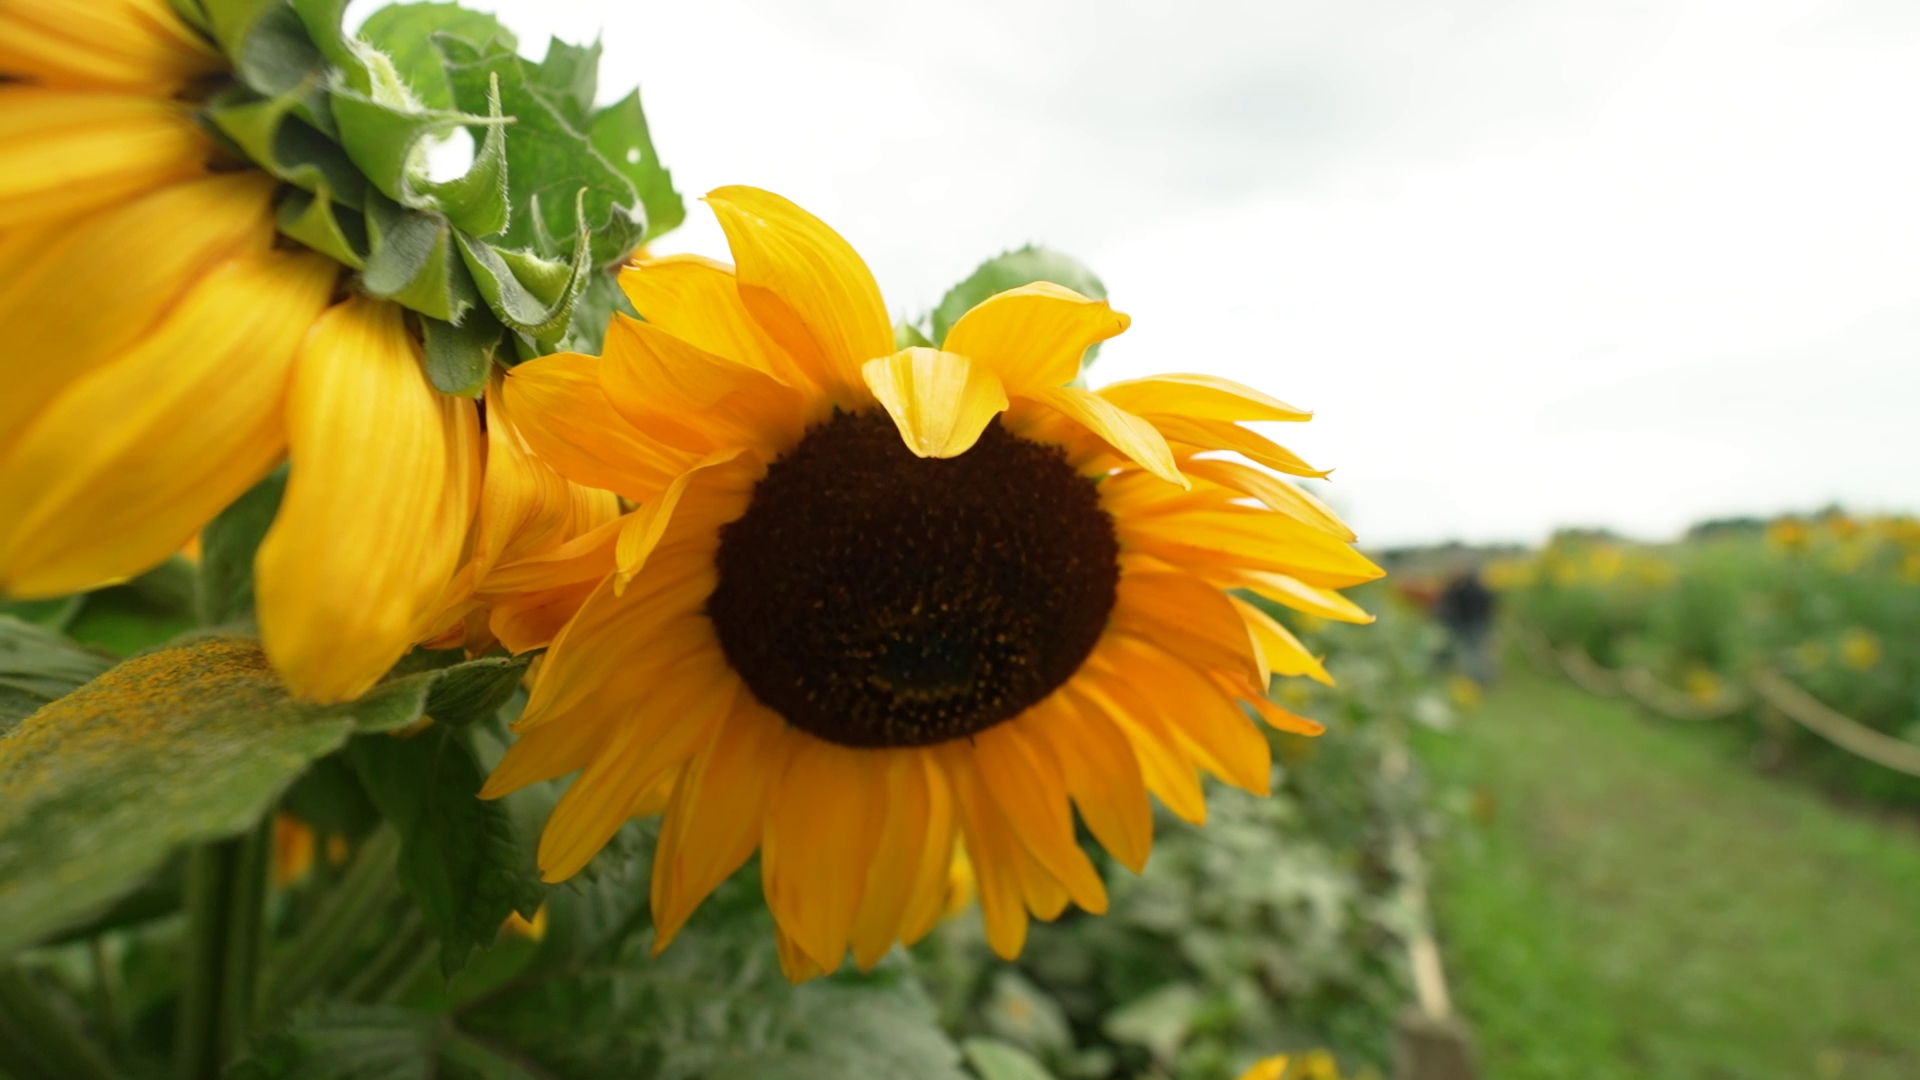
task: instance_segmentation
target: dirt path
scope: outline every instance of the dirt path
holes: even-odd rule
[[[1455,994],[1478,1028],[1490,1080],[1775,1080],[1913,1080],[1920,1077],[1920,833],[1835,808],[1812,791],[1756,773],[1711,732],[1683,730],[1518,669],[1453,735],[1424,737],[1420,748],[1458,819],[1438,854],[1437,906]]]

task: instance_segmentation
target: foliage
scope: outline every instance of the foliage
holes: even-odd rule
[[[1643,664],[1670,685],[1709,701],[1756,664],[1773,665],[1827,704],[1862,723],[1898,738],[1920,742],[1920,522],[1898,517],[1857,519],[1833,510],[1750,525],[1698,529],[1677,544],[1641,545],[1610,538],[1562,534],[1535,556],[1494,568],[1520,623],[1543,632],[1555,645],[1577,644],[1607,666]],[[1832,747],[1814,735],[1769,719],[1757,706],[1742,713],[1741,721],[1769,758],[1780,757],[1840,790],[1908,803],[1920,800],[1920,783]]]
[[[1423,836],[1429,828],[1417,776],[1400,774],[1407,726],[1451,723],[1452,708],[1433,679],[1431,659],[1439,644],[1430,625],[1402,609],[1386,607],[1378,624],[1360,628],[1277,611],[1316,652],[1326,650],[1335,688],[1289,679],[1277,688],[1278,700],[1329,725],[1318,739],[1274,734],[1274,795],[1264,799],[1214,784],[1204,831],[1158,812],[1153,856],[1138,878],[1111,862],[1105,867],[1112,903],[1110,914],[1035,925],[1020,959],[1003,964],[986,951],[977,918],[949,922],[915,952],[951,1027],[962,1036],[990,1036],[1024,1049],[1062,1078],[1173,1076],[1185,1080],[1229,1080],[1262,1055],[1330,1045],[1350,1064],[1384,1070],[1393,1016],[1411,997],[1402,944],[1420,916],[1406,904],[1407,870],[1392,855],[1396,829]]]

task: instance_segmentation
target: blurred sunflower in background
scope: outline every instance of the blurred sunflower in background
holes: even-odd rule
[[[279,514],[258,558],[257,596],[263,643],[282,674],[303,695],[332,701],[361,693],[409,647],[459,559],[478,487],[480,429],[473,402],[436,393],[420,366],[421,347],[396,303],[336,293],[342,265],[313,251],[275,246],[274,178],[227,153],[195,123],[194,108],[228,76],[225,56],[162,0],[2,1],[0,12],[0,126],[0,315],[11,335],[0,398],[0,590],[23,599],[73,593],[136,574],[164,560],[286,456],[295,464]]]
[[[1139,871],[1153,842],[1148,792],[1190,822],[1206,815],[1198,769],[1255,793],[1269,790],[1269,746],[1243,706],[1286,732],[1321,730],[1266,700],[1271,675],[1327,675],[1287,629],[1228,590],[1242,589],[1327,619],[1369,620],[1335,590],[1380,576],[1333,513],[1273,473],[1206,454],[1231,450],[1282,474],[1325,475],[1238,421],[1305,421],[1310,415],[1244,386],[1197,374],[1138,380],[1091,392],[1074,387],[1086,349],[1129,325],[1109,304],[1042,282],[994,295],[957,320],[938,347],[898,347],[871,272],[839,234],[784,198],[733,186],[709,194],[737,266],[684,255],[639,263],[621,283],[643,320],[614,316],[602,357],[560,352],[516,366],[501,391],[531,449],[578,485],[614,491],[639,505],[571,564],[572,580],[596,560],[603,573],[544,659],[517,735],[482,797],[579,772],[547,823],[537,856],[547,881],[570,878],[635,814],[665,810],[651,881],[657,948],[665,948],[703,897],[758,850],[784,969],[795,980],[838,969],[849,949],[864,969],[939,917],[958,843],[972,866],[991,947],[1007,958],[1021,950],[1030,915],[1051,920],[1071,901],[1091,913],[1106,909],[1105,885],[1075,838],[1074,812],[1119,862]]]

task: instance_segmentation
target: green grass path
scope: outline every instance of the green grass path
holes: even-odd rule
[[[1424,734],[1419,745],[1440,790],[1463,810],[1436,854],[1435,904],[1454,994],[1477,1030],[1488,1080],[1776,1080],[1913,1080],[1920,1077],[1920,831],[1836,808],[1807,788],[1757,774],[1711,733],[1680,729],[1512,665],[1506,682],[1451,735]]]

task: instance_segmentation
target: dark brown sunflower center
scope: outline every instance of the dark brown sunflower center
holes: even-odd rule
[[[1059,449],[1010,435],[996,419],[970,451],[951,459],[921,459],[910,453],[887,413],[841,414],[813,429],[758,482],[745,515],[721,530],[718,584],[707,606],[730,664],[760,700],[815,737],[857,748],[920,746],[971,735],[1011,718],[1067,681],[1095,645],[1116,599],[1118,549],[1110,516],[1101,508],[1093,483],[1070,467]]]

